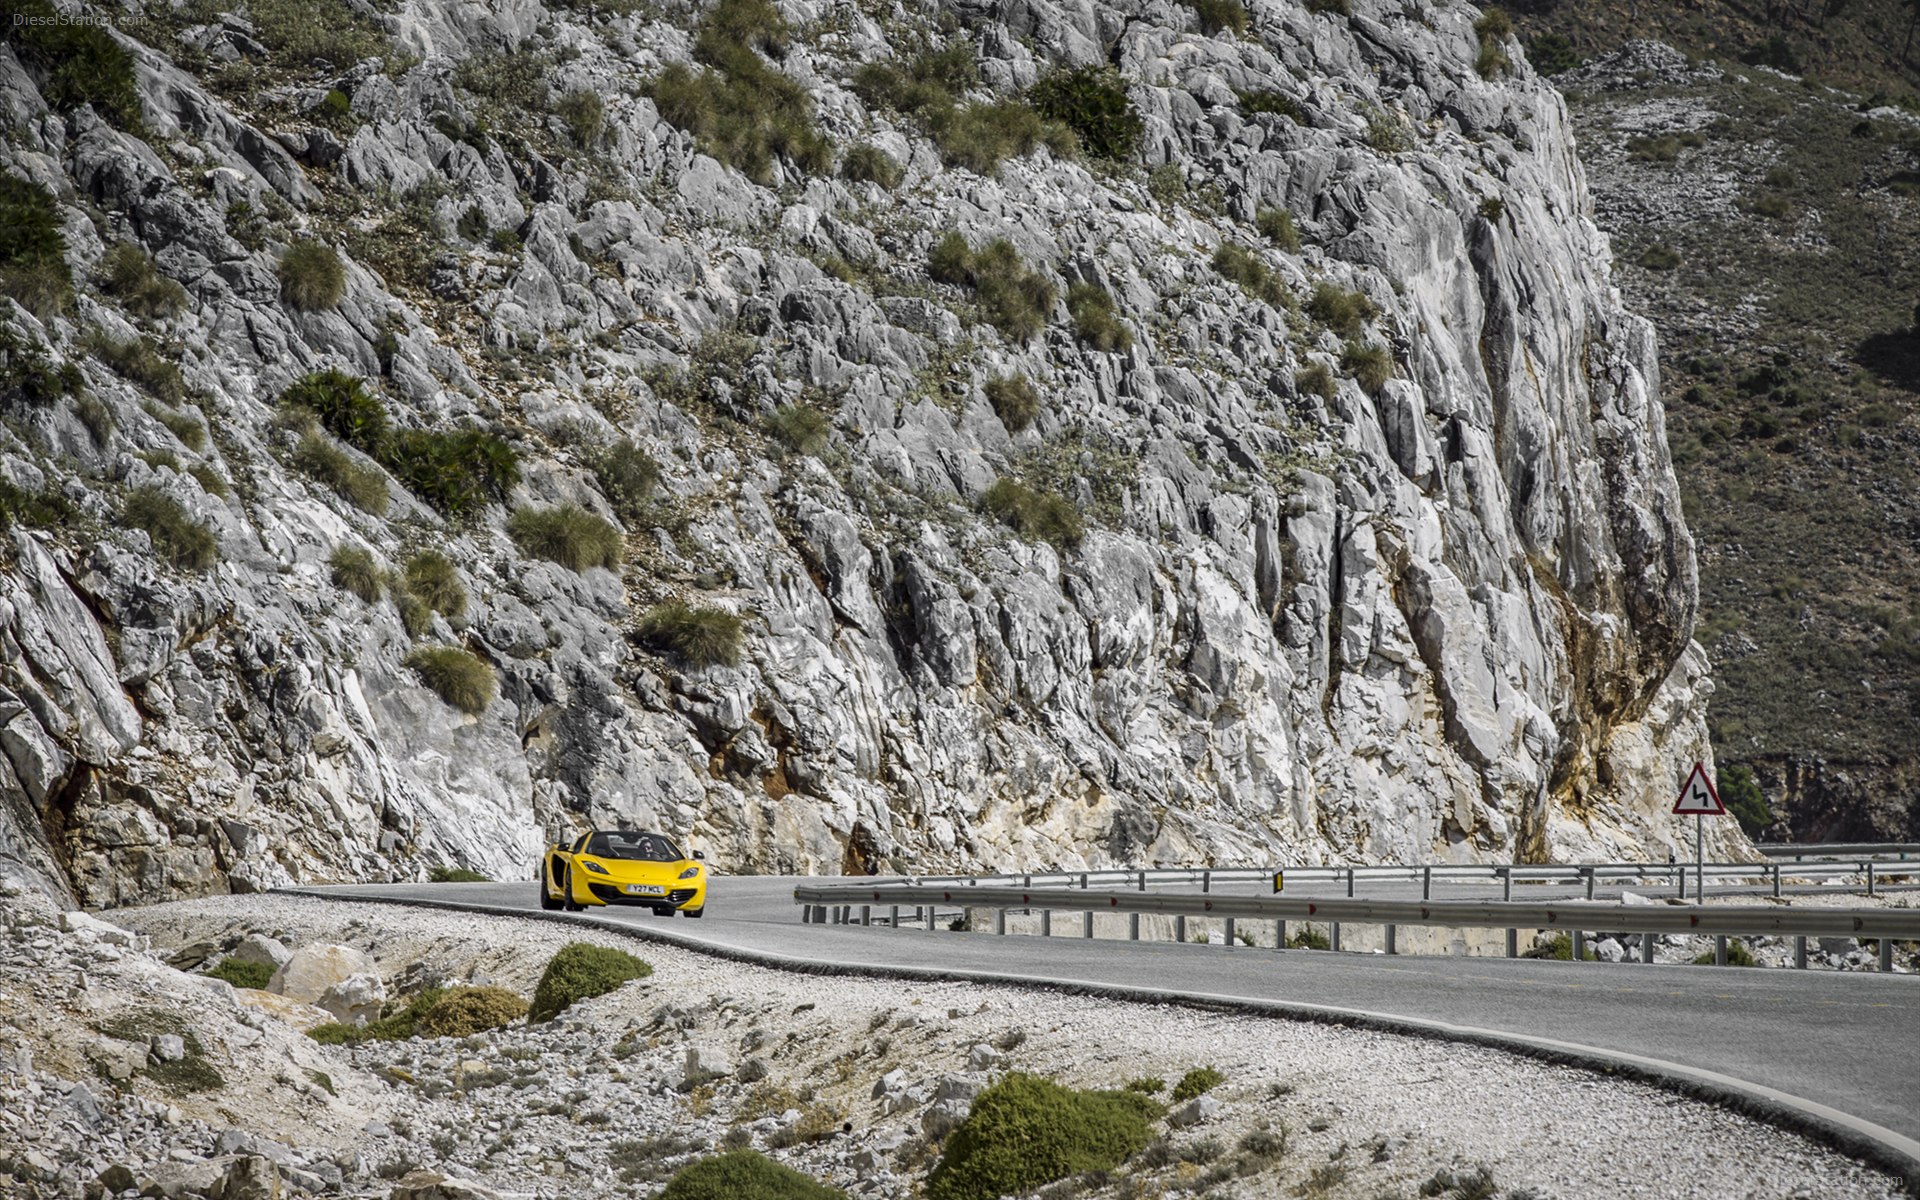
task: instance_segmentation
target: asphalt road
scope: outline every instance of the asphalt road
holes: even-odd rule
[[[1675,1066],[1682,1082],[1697,1076],[1711,1091],[1760,1096],[1763,1108],[1799,1110],[1813,1127],[1890,1147],[1882,1165],[1904,1166],[1917,1190],[1920,1183],[1920,976],[1860,972],[1802,971],[1285,951],[1141,941],[929,932],[923,929],[802,924],[792,898],[793,878],[715,877],[705,919],[661,918],[636,909],[601,909],[562,918],[606,920],[635,931],[797,965],[984,975],[1037,983],[1169,991],[1313,1009],[1356,1011],[1374,1017],[1483,1034],[1549,1049],[1563,1043],[1578,1057]],[[539,913],[535,883],[360,886],[300,889],[334,897],[448,903],[513,913]],[[1056,922],[1058,931],[1078,933],[1078,920]]]

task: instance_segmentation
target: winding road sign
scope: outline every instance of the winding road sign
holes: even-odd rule
[[[1671,811],[1678,815],[1725,815],[1726,810],[1719,797],[1712,781],[1705,771],[1703,764],[1696,762],[1691,773],[1676,799]]]

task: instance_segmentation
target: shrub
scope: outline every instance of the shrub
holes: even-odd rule
[[[189,449],[197,453],[205,448],[207,437],[206,428],[199,417],[192,413],[171,409],[150,401],[144,406],[147,413],[165,427]]]
[[[344,3],[309,0],[249,0],[246,10],[259,40],[286,66],[302,68],[322,62],[343,70],[366,58],[385,55],[392,47],[376,23]]]
[[[1627,143],[1628,161],[1649,162],[1675,162],[1683,149],[1704,147],[1707,143],[1707,137],[1697,130],[1682,133],[1640,137],[1632,139]]]
[[[329,558],[330,574],[333,583],[357,596],[366,603],[375,603],[384,593],[385,581],[370,551],[362,547],[343,544],[336,547]]]
[[[1166,1090],[1167,1086],[1166,1081],[1159,1077],[1142,1077],[1128,1081],[1124,1086],[1125,1091],[1134,1092],[1147,1095],[1155,1095]]]
[[[832,166],[831,146],[814,125],[812,99],[807,90],[762,60],[756,52],[783,53],[790,33],[780,13],[764,0],[721,0],[702,23],[694,42],[694,58],[709,69],[698,75],[682,64],[668,65],[648,88],[664,120],[693,135],[704,152],[762,183],[769,182],[774,158],[785,158],[804,173],[821,174]]]
[[[1014,374],[991,378],[985,385],[985,393],[996,414],[1009,432],[1017,433],[1031,426],[1040,411],[1040,397],[1031,382],[1024,375]]]
[[[970,251],[961,235],[950,232],[934,247],[929,257],[928,272],[936,281],[972,287],[983,318],[1013,341],[1028,341],[1043,329],[1054,298],[1053,284],[1044,276],[1028,269],[1013,245],[1004,239],[996,239],[977,251]]]
[[[1187,0],[1188,5],[1193,9],[1204,32],[1211,36],[1229,30],[1237,35],[1245,34],[1250,18],[1245,7],[1237,0]]]
[[[336,370],[329,369],[310,373],[299,378],[281,394],[281,406],[308,410],[316,415],[329,432],[364,452],[375,456],[388,437],[390,427],[380,399],[366,393],[360,379]]]
[[[569,92],[556,102],[554,111],[563,120],[576,143],[583,147],[590,147],[599,140],[605,129],[605,110],[603,101],[597,93],[585,89]]]
[[[1476,62],[1476,71],[1484,78],[1490,79],[1512,67],[1503,45],[1513,36],[1512,20],[1504,10],[1490,6],[1484,10],[1474,27],[1479,41],[1479,50]]]
[[[1490,197],[1483,200],[1477,208],[1477,215],[1490,223],[1498,223],[1504,216],[1504,200],[1499,197]]]
[[[1164,1111],[1159,1104],[1135,1092],[1076,1091],[1017,1071],[976,1096],[967,1120],[952,1134],[926,1185],[929,1200],[992,1200],[1003,1195],[1028,1192],[1053,1181],[1085,1172],[1111,1170],[1147,1145],[1151,1122]]]
[[[736,1149],[700,1160],[680,1170],[657,1195],[656,1200],[846,1200],[845,1193],[777,1163],[750,1149]]]
[[[632,980],[645,978],[653,974],[650,965],[622,950],[578,942],[563,947],[550,959],[537,985],[528,1017],[530,1023],[548,1022],[574,1003],[605,994]]]
[[[401,584],[405,591],[431,611],[437,611],[450,622],[457,621],[464,613],[467,603],[467,593],[451,560],[439,551],[427,550],[413,555],[405,564]]]
[[[502,1027],[524,1016],[528,1010],[528,1003],[509,990],[495,986],[459,987],[447,992],[417,1020],[416,1031],[422,1037],[467,1037]]]
[[[524,554],[556,563],[577,572],[596,566],[614,570],[619,567],[624,541],[619,529],[604,519],[573,503],[566,503],[552,508],[523,508],[514,512],[507,522],[507,532]]]
[[[934,139],[948,165],[962,167],[982,175],[993,175],[1003,159],[1024,157],[1043,144],[1060,157],[1072,157],[1078,146],[1072,131],[1061,122],[1047,120],[1029,104],[1015,100],[981,101],[930,116]]]
[[[1297,252],[1300,247],[1300,236],[1293,216],[1286,208],[1268,207],[1259,210],[1256,216],[1256,229],[1277,248],[1290,253]]]
[[[1540,35],[1527,42],[1527,56],[1538,73],[1549,76],[1561,74],[1578,66],[1581,61],[1570,40],[1563,35],[1549,32]]]
[[[66,308],[72,297],[71,275],[65,259],[66,246],[58,204],[50,193],[33,183],[0,173],[0,288],[43,321]]]
[[[1647,269],[1664,271],[1674,269],[1681,265],[1682,259],[1679,253],[1671,247],[1664,244],[1657,243],[1648,247],[1636,260],[1639,266]]]
[[[1073,131],[1081,147],[1097,158],[1116,160],[1130,159],[1136,152],[1145,125],[1128,94],[1125,80],[1111,68],[1084,67],[1072,70],[1055,70],[1037,82],[1028,92],[1029,101],[1042,117],[1061,122]],[[1244,12],[1235,0],[1199,0],[1200,4],[1224,3],[1240,11],[1244,24]]]
[[[197,522],[174,500],[156,487],[144,486],[130,491],[123,505],[121,515],[123,523],[147,531],[157,555],[176,569],[201,571],[212,565],[217,555],[217,542],[211,531]]]
[[[1346,16],[1352,16],[1351,0],[1306,0],[1306,8],[1310,13]]]
[[[337,254],[330,246],[315,241],[305,241],[293,245],[282,256],[278,265],[282,300],[302,313],[334,308],[344,298],[346,283],[345,269]]]
[[[103,286],[108,293],[121,300],[128,311],[144,319],[172,318],[184,308],[188,300],[187,292],[180,284],[160,273],[150,255],[137,243],[123,242],[113,247],[103,256],[100,265]]]
[[[380,469],[360,464],[323,432],[315,429],[303,434],[293,453],[292,460],[294,465],[346,498],[361,510],[376,516],[384,515],[390,505],[390,495],[386,476]]]
[[[661,474],[658,464],[630,439],[623,439],[610,447],[594,465],[596,479],[602,493],[622,520],[632,524],[642,519],[649,503],[660,482]]]
[[[227,480],[213,467],[206,463],[193,463],[186,468],[187,473],[209,494],[224,499],[230,496],[231,490]]]
[[[480,715],[490,706],[496,694],[495,673],[490,665],[464,649],[450,646],[419,647],[407,655],[403,664],[413,670],[425,684],[451,706],[470,715]]]
[[[1726,965],[1733,967],[1755,967],[1759,965],[1746,944],[1738,939],[1730,939],[1727,944]],[[1708,950],[1692,959],[1693,965],[1715,965],[1717,954],[1715,950]]]
[[[490,878],[486,875],[463,868],[443,866],[434,866],[429,868],[428,875],[429,882],[438,883],[468,883],[491,882]]]
[[[1572,961],[1572,941],[1570,935],[1564,932],[1555,932],[1544,943],[1538,944],[1523,953],[1522,957],[1551,960]],[[1583,952],[1583,960],[1588,961],[1597,961],[1596,951],[1589,947]]]
[[[447,514],[462,515],[480,508],[491,499],[501,499],[520,480],[518,453],[500,438],[478,430],[437,431],[410,430],[393,433],[382,446],[378,458],[404,487]]]
[[[1183,201],[1188,194],[1183,172],[1177,164],[1168,163],[1152,169],[1148,174],[1146,187],[1149,194],[1161,207],[1171,207]]]
[[[1379,310],[1364,293],[1357,291],[1346,291],[1324,281],[1316,285],[1307,307],[1308,314],[1343,338],[1358,337],[1366,323],[1379,315]]]
[[[17,525],[33,528],[54,528],[71,521],[74,515],[71,503],[58,491],[28,491],[0,478],[0,531],[11,529]]]
[[[1285,304],[1286,290],[1281,280],[1258,257],[1237,244],[1223,243],[1216,251],[1211,260],[1212,268],[1224,277],[1236,283],[1250,296],[1275,307]]]
[[[866,64],[855,73],[851,89],[871,106],[891,108],[904,115],[925,117],[952,107],[958,96],[980,81],[973,45],[958,37],[943,49],[924,51],[910,60]]]
[[[34,78],[43,98],[54,110],[65,113],[90,104],[114,126],[138,133],[141,129],[142,111],[132,56],[119,45],[108,30],[98,25],[62,19],[50,0],[14,0],[0,35]]]
[[[1247,115],[1263,114],[1275,114],[1283,116],[1297,124],[1305,124],[1304,113],[1299,104],[1286,94],[1275,90],[1257,90],[1253,91],[1236,91],[1235,95],[1243,113]]]
[[[186,399],[188,392],[184,377],[177,365],[165,358],[150,340],[140,337],[119,342],[97,329],[89,332],[82,340],[82,347],[117,373],[168,404],[177,404]]]
[[[904,177],[904,168],[890,154],[874,145],[863,143],[850,148],[843,157],[840,170],[842,177],[852,182],[872,182],[887,190],[897,188]]]
[[[116,421],[112,412],[104,402],[91,394],[80,394],[75,399],[74,407],[76,415],[97,445],[104,447],[116,427]]]
[[[8,330],[0,329],[0,395],[10,402],[17,401],[35,407],[48,404],[61,397],[84,393],[84,380],[79,368],[69,361],[55,366],[37,343],[19,338]]]
[[[1369,395],[1378,395],[1392,375],[1392,357],[1384,346],[1364,344],[1350,340],[1343,349],[1341,363],[1343,369],[1349,372]]]
[[[1132,345],[1131,332],[1116,314],[1112,297],[1105,289],[1096,284],[1083,282],[1070,286],[1066,302],[1077,336],[1082,343],[1102,352],[1123,352]]]
[[[1774,815],[1751,769],[1745,765],[1728,763],[1719,768],[1718,792],[1748,838],[1757,839],[1763,831],[1775,821]]]
[[[1410,132],[1404,121],[1383,109],[1374,108],[1369,111],[1366,136],[1367,144],[1379,152],[1388,154],[1404,152],[1412,148],[1413,140]]]
[[[995,481],[982,496],[981,503],[984,510],[1012,528],[1023,537],[1048,541],[1063,552],[1079,543],[1084,535],[1084,526],[1078,511],[1060,496],[1035,490],[1017,481],[1003,477]]]
[[[308,1036],[317,1042],[328,1045],[355,1045],[368,1041],[394,1041],[407,1039],[416,1036],[418,1023],[448,993],[442,988],[426,988],[409,998],[405,1005],[395,1008],[390,1004],[388,1013],[362,1027],[335,1023],[324,1024],[308,1031]]]
[[[1197,1097],[1224,1082],[1225,1076],[1212,1066],[1194,1067],[1187,1071],[1174,1087],[1170,1098],[1177,1104]]]
[[[768,432],[779,441],[795,452],[804,455],[815,455],[824,447],[832,428],[832,421],[825,415],[804,405],[783,405],[764,418]]]
[[[1309,926],[1303,926],[1287,941],[1290,948],[1318,951],[1331,951],[1331,941],[1325,932]]]
[[[744,626],[739,617],[720,608],[690,606],[680,601],[669,601],[650,608],[641,618],[636,628],[638,639],[657,652],[670,655],[693,667],[736,664],[739,657]]]
[[[276,969],[270,964],[242,961],[227,957],[205,974],[210,977],[224,980],[234,987],[261,990],[266,989]]]

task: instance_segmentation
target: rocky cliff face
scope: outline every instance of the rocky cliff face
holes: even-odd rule
[[[1696,573],[1663,438],[1651,328],[1618,304],[1559,97],[1524,68],[1477,73],[1505,44],[1464,5],[1356,3],[1351,17],[1259,2],[1244,35],[1204,33],[1187,7],[1014,0],[927,10],[785,3],[791,38],[750,40],[746,65],[689,38],[701,15],[410,1],[386,13],[340,11],[398,49],[347,68],[261,45],[265,28],[215,5],[128,21],[143,137],[61,97],[27,53],[0,52],[4,170],[53,196],[76,293],[69,304],[5,304],[11,358],[82,385],[36,405],[16,375],[0,447],[21,502],[0,580],[2,856],[97,905],[317,879],[412,877],[436,863],[519,877],[545,838],[588,822],[631,822],[681,833],[726,868],[803,871],[1137,862],[1656,855],[1677,836],[1665,810],[1684,764],[1704,756],[1705,659],[1691,645]],[[1057,129],[988,173],[850,80],[864,63],[909,60],[914,43],[978,60],[959,102],[1001,99],[1067,68],[1112,64],[1144,126],[1131,163],[1072,156]],[[485,431],[518,456],[496,498],[454,517],[282,403],[289,385],[319,369],[359,378],[398,429]],[[819,146],[789,146],[746,175],[709,157],[649,81],[694,54],[797,84],[844,169],[818,171]],[[1045,325],[1027,339],[989,290],[929,279],[929,255],[946,231],[1017,249]],[[507,534],[509,515],[568,503],[625,524],[624,547],[574,571]],[[337,568],[340,547],[371,553],[375,579],[434,549],[453,560],[468,600],[422,614]],[[463,647],[497,675],[497,696],[455,709],[404,659],[430,645]],[[667,601],[739,617],[739,657],[708,662],[662,632]],[[171,317],[111,283],[123,242],[141,246],[188,297]],[[331,248],[346,268],[339,302],[296,304],[284,256],[307,244]],[[641,504],[616,496],[606,451],[625,438],[660,476]],[[157,492],[218,543],[204,570],[150,516]],[[1039,404],[1030,426],[1005,396],[1009,376],[1027,379]],[[348,503],[339,461],[380,494]],[[130,360],[140,337],[180,378]]]

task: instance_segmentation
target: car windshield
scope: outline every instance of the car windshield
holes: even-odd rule
[[[617,831],[603,831],[594,833],[587,846],[587,853],[605,858],[660,862],[678,861],[682,856],[677,847],[660,835]]]

